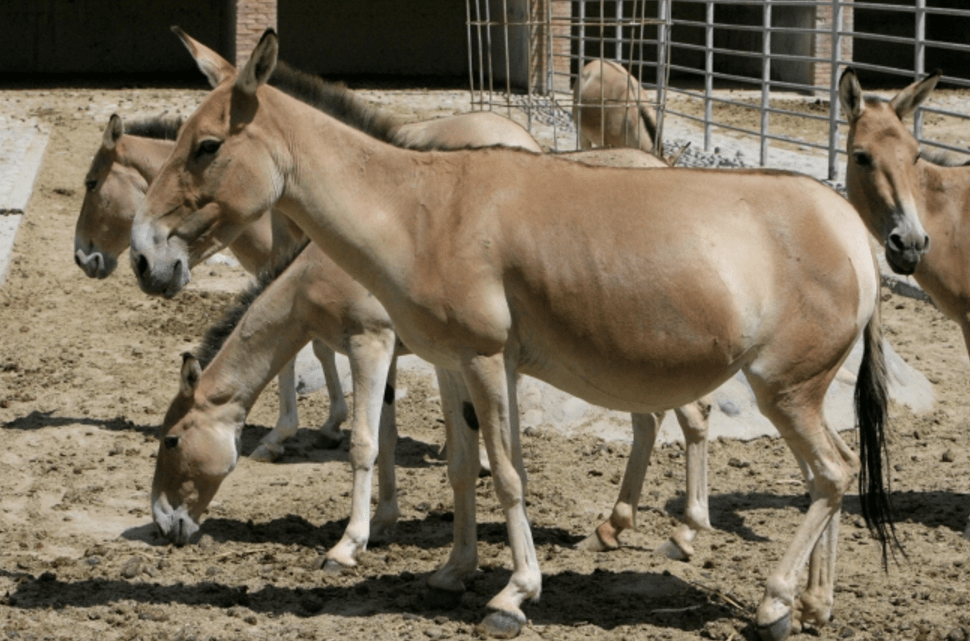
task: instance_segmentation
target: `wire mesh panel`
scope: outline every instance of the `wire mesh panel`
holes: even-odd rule
[[[572,117],[576,101],[572,90],[585,64],[598,59],[616,62],[648,92],[632,96],[631,105],[649,104],[656,112],[658,138],[675,128],[678,136],[690,135],[693,143],[709,151],[728,141],[742,141],[752,148],[759,164],[772,166],[774,157],[793,152],[825,158],[819,177],[837,177],[846,123],[838,116],[837,79],[847,63],[855,68],[866,85],[888,96],[938,66],[945,72],[940,85],[952,91],[938,93],[915,114],[913,131],[922,143],[964,155],[970,141],[970,113],[959,89],[970,87],[970,45],[962,43],[970,27],[970,8],[958,0],[884,0],[872,3],[843,0],[487,0],[468,0],[470,78],[473,104],[478,109],[502,109],[525,124],[542,143],[557,150],[578,148],[577,124]],[[962,124],[969,126],[965,138],[959,134]]]

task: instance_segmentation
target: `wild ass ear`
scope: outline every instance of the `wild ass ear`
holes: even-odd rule
[[[183,361],[181,370],[180,393],[187,398],[193,396],[201,376],[201,367],[199,362],[189,351],[182,354]]]
[[[245,94],[254,95],[258,87],[266,82],[272,74],[277,64],[278,52],[278,38],[273,28],[268,28],[264,32],[244,68],[237,78],[235,86]]]
[[[102,145],[107,150],[113,150],[117,142],[123,134],[123,124],[121,118],[116,114],[112,114],[103,135],[103,140]]]
[[[189,36],[177,26],[172,26],[171,30],[178,36],[195,60],[198,67],[207,78],[213,88],[236,73],[235,67],[214,51]]]
[[[902,90],[892,99],[890,103],[900,120],[911,114],[929,95],[934,89],[942,74],[941,70],[936,70],[933,74],[921,81],[915,82]]]
[[[853,122],[861,116],[865,108],[865,104],[862,89],[854,70],[850,67],[846,67],[838,83],[840,103],[848,121]]]

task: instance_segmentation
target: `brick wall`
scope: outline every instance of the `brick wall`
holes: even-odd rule
[[[235,21],[235,63],[238,67],[247,59],[267,27],[277,28],[277,0],[236,0]]]
[[[814,57],[831,60],[833,40],[831,36],[831,31],[833,20],[833,9],[831,5],[816,7],[815,29],[828,30],[828,33],[816,33]],[[827,62],[814,62],[813,81],[814,85],[822,87],[829,87],[831,80],[831,64]],[[846,5],[843,9],[842,24],[842,32],[852,31],[854,23],[854,12],[850,4],[853,0],[845,0]],[[851,62],[853,58],[853,38],[844,35],[841,40],[842,45],[840,57],[843,62]]]

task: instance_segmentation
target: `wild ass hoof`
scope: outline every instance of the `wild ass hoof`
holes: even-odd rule
[[[766,624],[758,624],[757,628],[759,636],[763,641],[782,641],[788,637],[792,630],[792,615],[790,609],[787,613],[772,623]]]
[[[258,462],[271,463],[281,458],[285,450],[285,447],[275,444],[273,445],[261,443],[254,452],[250,455],[250,459]]]
[[[315,441],[314,446],[319,449],[335,449],[339,448],[343,440],[343,434],[338,430],[329,431],[321,429]]]
[[[456,590],[445,589],[428,585],[425,593],[423,599],[425,606],[431,609],[444,610],[449,610],[457,608],[460,604],[461,600],[465,593],[464,589]]]
[[[682,561],[689,561],[694,554],[694,550],[692,546],[688,544],[682,544],[672,538],[666,541],[654,551],[655,553],[673,560]]]
[[[595,529],[594,533],[576,544],[575,548],[579,550],[595,552],[611,551],[619,548],[620,544],[618,539],[619,531],[607,520]]]
[[[523,626],[526,622],[524,617],[519,617],[512,613],[500,610],[496,610],[489,614],[478,627],[478,632],[483,635],[494,638],[509,639],[516,637],[520,634]]]
[[[330,575],[339,575],[351,571],[352,567],[345,566],[332,558],[327,558],[322,567],[323,572]]]

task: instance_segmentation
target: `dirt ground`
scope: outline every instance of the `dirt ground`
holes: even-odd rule
[[[301,432],[280,464],[256,464],[244,458],[215,498],[198,545],[172,548],[154,535],[148,504],[158,425],[178,386],[179,354],[192,347],[247,279],[229,265],[200,265],[188,290],[172,301],[149,299],[138,290],[124,258],[118,272],[106,281],[89,281],[72,262],[73,232],[83,193],[83,177],[111,111],[128,116],[190,111],[203,92],[180,90],[0,90],[0,110],[11,116],[38,118],[52,132],[45,160],[17,240],[8,281],[0,291],[0,628],[9,639],[374,639],[379,641],[460,638],[473,636],[487,601],[508,581],[510,562],[504,523],[489,478],[479,480],[480,571],[456,610],[434,610],[423,605],[424,581],[449,553],[452,504],[443,462],[435,456],[443,436],[435,390],[405,376],[398,414],[402,439],[397,455],[403,517],[391,542],[368,549],[356,571],[334,576],[320,570],[321,553],[338,540],[349,512],[350,475],[346,452],[314,449],[314,428],[326,417],[327,401],[321,392],[301,399]],[[522,639],[755,639],[752,618],[770,568],[777,562],[808,504],[795,463],[780,439],[711,443],[711,519],[716,529],[698,536],[694,560],[676,563],[650,553],[665,539],[684,503],[683,450],[675,444],[656,450],[639,514],[639,530],[625,535],[625,548],[607,554],[572,549],[611,509],[629,446],[588,437],[568,439],[541,427],[523,436],[533,531],[544,578],[542,600],[524,607],[530,620]],[[929,305],[886,294],[883,306],[889,337],[900,354],[936,384],[937,408],[923,417],[894,406],[890,466],[898,529],[908,557],[883,572],[878,545],[863,527],[857,498],[847,497],[841,532],[834,622],[807,635],[827,639],[905,639],[963,641],[970,638],[970,541],[960,538],[970,514],[970,366],[958,328]],[[370,97],[414,120],[462,110],[463,92],[369,92]],[[275,382],[252,411],[242,440],[247,454],[276,421]]]

